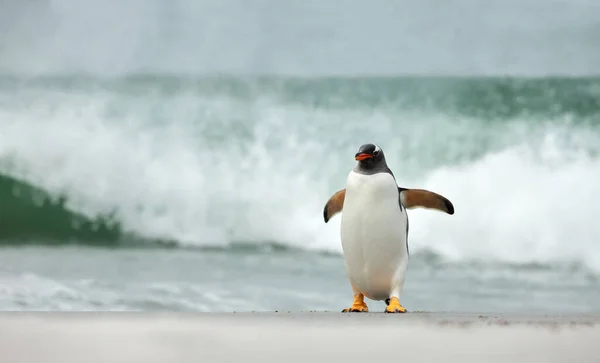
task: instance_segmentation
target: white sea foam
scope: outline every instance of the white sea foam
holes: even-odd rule
[[[451,141],[456,122],[439,115],[430,126],[401,127],[403,136],[393,136],[395,118],[385,112],[369,113],[364,111],[311,109],[265,100],[243,102],[218,96],[201,98],[185,92],[162,102],[150,95],[122,101],[122,96],[104,90],[89,94],[47,92],[40,95],[3,96],[5,106],[0,111],[0,171],[20,177],[55,194],[65,192],[72,208],[91,216],[114,211],[125,229],[142,236],[175,240],[182,244],[222,246],[232,242],[277,243],[295,247],[340,252],[338,216],[326,225],[322,218],[322,206],[330,195],[342,186],[353,163],[352,155],[361,142],[376,142],[383,147],[400,184],[409,187],[425,187],[451,198],[457,211],[453,217],[432,211],[415,210],[410,212],[410,233],[411,253],[428,247],[447,257],[529,262],[576,261],[600,270],[600,223],[596,223],[595,202],[600,196],[600,161],[588,154],[589,148],[578,149],[577,139],[564,145],[555,140],[551,127],[542,131],[543,141],[529,140],[519,131],[499,137],[515,138],[515,143],[441,166],[429,163],[430,167],[404,174],[403,164],[419,165],[419,158],[427,159],[450,150],[442,143],[438,151],[423,130],[449,127],[444,134]],[[420,142],[426,153],[398,153],[409,150],[398,143],[409,138],[414,151]],[[474,148],[461,142],[448,141],[456,148]]]
[[[427,247],[448,257],[458,259],[480,259],[499,260],[520,263],[581,262],[600,271],[600,245],[597,240],[600,235],[600,225],[597,221],[597,200],[600,195],[600,159],[589,156],[586,151],[565,150],[558,147],[550,134],[545,142],[534,148],[529,145],[517,145],[495,153],[490,153],[467,165],[438,168],[423,178],[422,186],[441,192],[455,202],[456,214],[450,217],[425,211],[411,212],[413,248]]]

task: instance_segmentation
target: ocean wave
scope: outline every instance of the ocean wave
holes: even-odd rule
[[[450,101],[454,106],[445,109],[437,104],[406,111],[390,97],[389,87],[364,86],[362,91],[387,102],[320,104],[293,101],[261,92],[240,96],[235,87],[198,89],[198,84],[173,86],[167,93],[150,78],[121,87],[70,85],[48,83],[4,88],[0,95],[0,190],[3,199],[0,238],[6,243],[12,240],[85,241],[118,246],[131,240],[140,245],[174,246],[180,248],[237,248],[241,245],[323,252],[340,254],[339,217],[325,225],[320,214],[327,197],[343,186],[356,148],[365,141],[381,144],[401,186],[427,188],[446,195],[456,206],[456,215],[449,216],[431,211],[411,210],[411,252],[430,250],[451,260],[503,261],[520,264],[574,261],[600,270],[600,249],[595,242],[599,224],[594,222],[594,201],[600,194],[598,116],[589,102],[579,114],[572,112],[571,93],[560,110],[544,114],[532,98],[522,112],[505,113],[492,122],[473,110],[472,92]],[[527,91],[512,91],[510,96],[500,92],[503,97],[516,98]],[[310,95],[308,81],[300,81],[306,96]],[[589,85],[587,81],[576,87],[579,91]],[[492,81],[490,95],[498,87]]]
[[[46,244],[81,243],[112,245],[117,242],[121,234],[118,222],[111,220],[110,216],[99,216],[92,219],[66,207],[67,196],[52,196],[45,191],[30,184],[5,175],[0,175],[0,244],[8,244],[19,245],[33,242]]]

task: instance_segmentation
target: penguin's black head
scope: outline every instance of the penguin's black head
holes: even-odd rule
[[[355,159],[358,160],[361,167],[370,168],[379,164],[383,161],[385,164],[385,160],[383,152],[377,145],[371,144],[365,144],[360,147],[358,151],[355,155]]]

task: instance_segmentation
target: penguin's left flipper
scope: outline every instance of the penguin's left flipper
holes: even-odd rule
[[[326,224],[333,216],[342,211],[345,197],[346,191],[345,189],[341,189],[332,195],[325,205],[323,212],[323,217]]]
[[[419,208],[433,209],[441,211],[451,215],[454,215],[454,206],[447,198],[439,194],[423,189],[408,189],[399,187],[398,189],[400,194],[400,200],[403,206],[408,209]]]

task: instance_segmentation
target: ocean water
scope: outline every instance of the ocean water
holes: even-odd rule
[[[600,79],[408,78],[248,78],[220,77],[186,78],[146,75],[105,80],[85,77],[3,78],[0,83],[1,227],[0,281],[2,309],[183,309],[207,311],[340,309],[351,302],[351,292],[344,274],[339,237],[339,215],[325,225],[321,209],[330,195],[344,186],[345,177],[354,164],[353,155],[360,144],[374,141],[382,147],[401,186],[427,188],[449,197],[457,211],[451,216],[428,210],[409,211],[411,260],[403,300],[409,309],[465,311],[482,310],[591,311],[600,306],[600,225],[595,222],[596,197],[600,196]]]
[[[301,9],[322,15],[306,25],[295,9],[263,7],[261,11],[279,12],[285,24],[272,21],[268,28],[281,31],[257,32],[264,16],[242,17],[252,32],[230,34],[221,7],[211,8],[214,23],[201,22],[198,29],[213,29],[199,43],[213,58],[191,47],[195,9],[174,1],[170,12],[161,12],[156,0],[131,24],[126,14],[144,6],[131,0],[117,24],[130,24],[119,43],[116,25],[92,36],[89,47],[80,42],[85,23],[92,27],[103,23],[76,21],[76,15],[109,14],[110,6],[88,1],[95,11],[73,8],[64,0],[49,2],[54,15],[24,30],[22,23],[1,38],[4,51],[0,63],[0,310],[182,310],[197,311],[340,310],[352,303],[352,291],[345,276],[339,236],[339,215],[325,225],[321,210],[331,194],[343,187],[358,146],[368,142],[380,145],[401,187],[427,188],[450,198],[457,212],[451,216],[428,210],[409,210],[411,257],[402,302],[409,311],[502,312],[598,312],[600,301],[600,230],[596,211],[600,190],[600,77],[596,76],[599,53],[592,45],[597,29],[579,1],[567,12],[546,7],[543,13],[560,31],[579,13],[578,44],[556,36],[556,29],[529,29],[531,38],[512,43],[502,37],[502,22],[481,31],[502,41],[504,51],[529,56],[505,69],[500,49],[475,48],[469,65],[462,59],[448,58],[441,69],[440,54],[423,53],[406,60],[402,50],[391,47],[385,59],[372,59],[344,42],[353,27],[332,15],[329,2]],[[298,34],[299,43],[330,50],[326,57],[314,59],[315,49],[290,48],[285,30],[322,29]],[[466,54],[472,32],[455,33],[457,39],[428,46]],[[549,57],[562,44],[578,51],[581,57]],[[463,2],[471,11],[465,26],[476,27],[474,3]],[[415,24],[405,30],[416,36],[433,37]],[[46,27],[54,29],[52,53],[48,51],[45,32]],[[495,9],[512,25],[514,8]],[[339,25],[329,33],[318,26],[328,20]],[[216,46],[235,39],[229,54]],[[531,54],[548,55],[546,62],[531,61]],[[383,310],[383,302],[369,302],[372,311]],[[387,47],[383,41],[369,48],[377,52]],[[366,9],[348,8],[354,18]],[[47,9],[27,13],[40,19]],[[548,49],[540,39],[553,39],[553,47]],[[18,42],[28,35],[40,43]],[[368,42],[358,36],[353,44]],[[172,29],[159,24],[180,24]]]

